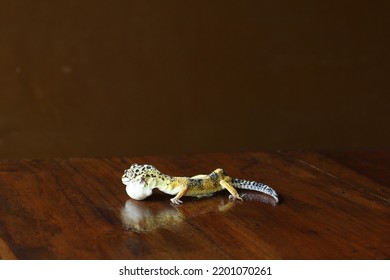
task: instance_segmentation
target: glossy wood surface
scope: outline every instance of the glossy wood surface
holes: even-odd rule
[[[388,166],[390,153],[327,153],[277,152],[270,153],[211,154],[174,157],[146,157],[84,158],[4,161],[0,161],[0,259],[390,259],[390,195]],[[247,192],[243,202],[228,201],[228,192],[221,192],[210,198],[197,199],[184,197],[184,205],[177,207],[170,205],[168,195],[157,193],[143,201],[135,201],[128,198],[120,179],[124,169],[128,168],[133,162],[153,164],[166,174],[186,176],[209,172],[217,167],[222,167],[233,177],[259,181],[274,187],[281,195],[281,204],[272,206],[272,200],[263,195]]]

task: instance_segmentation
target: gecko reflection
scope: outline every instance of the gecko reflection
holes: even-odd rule
[[[231,201],[221,196],[217,196],[207,200],[200,200],[196,199],[186,203],[186,205],[181,207],[172,206],[153,202],[149,203],[128,199],[120,213],[123,226],[127,231],[150,232],[162,228],[169,229],[173,229],[186,219],[217,212],[228,212],[237,205],[243,203],[239,201]],[[250,193],[246,193],[242,196],[244,201],[258,201],[269,204],[274,204],[273,199],[260,194]]]
[[[148,206],[144,203],[142,204],[136,201],[129,199],[125,204],[121,211],[121,217],[123,226],[126,230],[141,231],[152,231],[161,228],[173,226],[177,225],[178,223],[182,221],[182,217],[181,212],[174,208],[169,208],[157,210],[157,211]]]
[[[232,201],[227,201],[220,197],[216,203],[205,202],[200,200],[190,202],[184,207],[179,207],[159,204],[157,205],[149,206],[148,203],[136,201],[131,199],[127,201],[121,211],[121,215],[122,223],[125,229],[134,231],[147,232],[153,231],[161,228],[172,229],[182,222],[187,218],[203,215],[214,212],[224,212],[228,210],[236,204]]]

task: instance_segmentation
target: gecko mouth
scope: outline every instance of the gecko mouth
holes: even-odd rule
[[[127,183],[131,180],[125,175],[127,174],[124,174],[121,179],[124,185],[125,184]]]

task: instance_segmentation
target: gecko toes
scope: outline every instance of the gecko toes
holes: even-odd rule
[[[243,201],[243,200],[242,196],[237,196],[229,195],[229,200],[231,200],[236,201],[234,200],[239,200]]]
[[[179,205],[183,203],[182,201],[174,198],[170,199],[171,202],[176,205]]]

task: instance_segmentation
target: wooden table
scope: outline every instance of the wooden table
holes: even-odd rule
[[[215,154],[162,157],[84,158],[6,161],[0,161],[0,259],[390,259],[390,254],[390,152],[370,153],[357,152],[331,153],[280,152],[260,152],[256,153]],[[232,177],[259,181],[274,187],[282,197],[279,206],[272,206],[272,200],[265,196],[248,192],[243,202],[228,201],[228,193],[224,191],[210,198],[197,199],[184,197],[184,205],[177,207],[170,205],[168,195],[158,193],[144,201],[136,201],[129,199],[121,182],[121,175],[133,162],[153,164],[167,174],[181,176],[206,173],[222,166]]]

